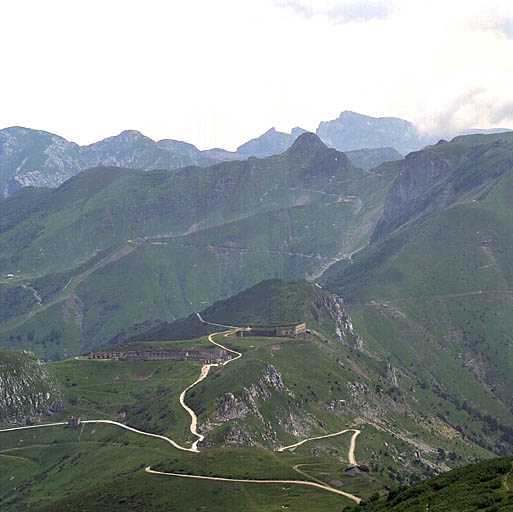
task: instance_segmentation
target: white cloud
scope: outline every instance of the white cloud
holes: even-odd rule
[[[0,126],[21,125],[48,130],[84,144],[129,128],[138,129],[152,138],[179,138],[203,147],[218,146],[232,148],[274,126],[285,131],[297,125],[314,131],[321,120],[332,119],[345,109],[372,115],[394,115],[420,123],[427,130],[512,123],[508,108],[513,101],[513,40],[510,36],[511,10],[510,1],[410,0],[358,2],[354,0],[291,0],[287,2],[272,0],[148,0],[144,2],[133,0],[73,0],[22,0],[0,3],[0,46],[2,50],[2,79],[0,83]]]
[[[310,18],[314,16],[326,16],[330,22],[337,24],[341,23],[358,22],[376,19],[384,19],[390,16],[395,10],[395,2],[388,0],[369,0],[365,1],[357,0],[295,0],[275,0],[275,4],[280,7],[288,8],[303,16]]]

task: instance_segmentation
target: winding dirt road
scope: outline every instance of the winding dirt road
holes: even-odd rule
[[[199,452],[197,447],[198,443],[204,440],[204,436],[197,431],[197,416],[193,410],[185,403],[185,396],[188,391],[206,378],[211,368],[214,367],[219,366],[219,364],[207,364],[202,367],[200,375],[197,380],[180,393],[179,402],[191,417],[190,432],[198,438],[193,444],[190,451]],[[209,334],[208,338],[211,343],[231,353],[237,354],[236,356],[220,364],[225,365],[241,357],[242,353],[230,349],[221,344],[214,341],[213,336],[220,333]],[[225,337],[234,333],[238,328],[234,327],[231,331],[224,333]],[[197,312],[198,317],[202,322],[207,323],[203,321]]]
[[[242,479],[206,476],[157,471],[148,466],[144,469],[147,473],[159,475],[178,477],[202,480],[206,480],[239,483],[280,484],[284,484],[305,485],[318,488],[337,494],[341,495],[354,501],[360,504],[361,499],[358,497],[351,494],[317,482],[302,480],[277,480],[271,479],[267,480],[251,479]]]
[[[347,432],[354,432],[351,438],[349,451],[348,454],[348,459],[350,464],[356,464],[356,460],[354,454],[355,449],[356,437],[362,432],[357,429],[345,429],[345,430],[330,434],[305,439],[294,444],[278,448],[278,452],[282,452],[286,450],[293,449],[307,442],[326,438],[333,437],[343,434]]]
[[[112,420],[100,419],[96,420],[85,420],[81,421],[81,424],[90,424],[97,423],[114,425],[138,434],[161,439],[169,443],[176,448],[183,451],[198,452],[198,450],[181,446],[173,440],[167,437],[161,435],[145,432]],[[46,427],[67,425],[67,422],[59,422],[57,423],[52,423],[19,427],[9,428],[0,430],[0,433],[4,432],[28,429]]]
[[[242,353],[231,349],[215,341],[212,337],[222,334],[226,337],[234,333],[239,327],[231,327],[229,331],[210,334],[207,339],[213,344],[235,355],[230,359],[220,364],[207,364],[202,366],[199,378],[181,392],[179,400],[181,405],[191,417],[190,432],[197,437],[190,448],[182,446],[172,439],[162,435],[145,432],[115,421],[106,419],[90,420],[83,420],[81,424],[110,424],[138,434],[163,440],[180,450],[195,453],[199,453],[198,445],[205,437],[197,431],[197,414],[185,403],[185,396],[188,391],[206,378],[211,368],[217,366],[226,365],[242,357]],[[149,466],[145,468],[146,473],[168,476],[204,480],[210,480],[228,482],[269,484],[283,484],[304,485],[317,488],[343,496],[358,503],[362,500],[354,495],[334,488],[320,481],[297,480],[251,479],[240,479],[164,472],[153,470]],[[307,442],[337,436],[350,431],[354,432],[352,436],[348,455],[349,463],[356,464],[354,453],[355,449],[356,437],[360,434],[360,430],[354,429],[345,429],[345,430],[331,434],[309,438],[278,449],[279,453],[294,448]],[[66,422],[43,424],[1,429],[0,433],[19,430],[66,425]],[[202,323],[210,323],[203,320],[199,313],[196,314]],[[211,324],[223,327],[230,327],[218,324]],[[293,468],[299,472],[296,467]]]

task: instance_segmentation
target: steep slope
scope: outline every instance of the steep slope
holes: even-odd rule
[[[154,169],[174,169],[190,165],[211,165],[215,162],[211,159],[203,157],[200,151],[193,146],[185,143],[176,143],[179,141],[162,141],[156,142],[135,130],[127,130],[116,136],[108,138],[90,145],[81,147],[81,154],[86,168],[101,166],[114,166],[127,168],[147,170]]]
[[[86,146],[80,146],[61,137],[47,132],[18,127],[12,127],[0,130],[0,199],[8,196],[23,187],[29,186],[42,187],[57,187],[71,177],[86,169],[99,166],[114,166],[135,169],[174,169],[190,165],[208,166],[220,161],[233,159],[232,154],[223,150],[206,152],[200,151],[192,145],[184,142],[169,140],[154,141],[137,131],[127,130],[117,135]],[[236,159],[243,159],[245,155],[240,155]]]
[[[352,166],[345,155],[327,147],[313,134],[303,134],[286,153],[267,158],[222,163],[207,168],[189,167],[178,170],[145,172],[116,168],[96,168],[81,173],[55,190],[40,194],[34,191],[23,191],[0,203],[0,270],[1,274],[15,273],[17,278],[0,281],[0,288],[18,297],[16,306],[6,311],[0,329],[0,340],[11,346],[31,347],[41,356],[52,359],[81,352],[88,347],[105,344],[123,328],[138,322],[176,319],[267,278],[315,276],[328,266],[366,243],[381,211],[384,195],[397,170],[393,165],[374,173],[365,172]]]
[[[439,387],[427,383],[428,372],[419,372],[419,366],[410,364],[410,348],[388,346],[384,339],[382,346],[371,327],[362,328],[358,309],[354,329],[348,311],[355,311],[354,306],[341,298],[305,281],[293,281],[272,280],[263,282],[227,300],[217,302],[200,313],[172,323],[165,323],[136,335],[132,340],[170,340],[184,338],[192,338],[222,329],[222,325],[244,326],[249,323],[290,322],[306,321],[309,328],[318,333],[327,345],[308,342],[308,351],[299,339],[296,344],[288,343],[270,351],[275,371],[281,372],[283,380],[297,378],[299,368],[303,379],[310,379],[310,369],[302,367],[309,364],[311,369],[325,367],[324,375],[329,374],[333,360],[343,363],[331,371],[338,383],[344,382],[349,395],[343,397],[347,402],[344,412],[352,415],[350,421],[363,421],[405,442],[412,442],[429,468],[435,471],[435,466],[456,463],[457,457],[451,461],[431,456],[439,445],[452,452],[478,444],[497,453],[507,452],[513,444],[512,431],[507,427],[513,415],[496,399],[486,396],[469,375],[463,374],[460,384],[468,386],[477,399],[483,399],[489,409],[479,412],[470,401],[461,409],[461,404],[445,391],[451,386],[442,379]],[[313,390],[312,399],[324,396],[321,373],[316,373],[318,382],[309,384]],[[240,402],[252,401],[242,387],[236,400],[229,406],[246,410]],[[237,424],[248,432],[255,426],[249,412]],[[232,341],[230,346],[258,346],[250,337],[246,343]],[[256,380],[260,377],[242,360],[236,367],[244,367]],[[220,376],[216,386],[224,382],[231,382],[228,370]],[[211,393],[206,395],[206,400],[221,400],[220,387],[216,387],[217,399]],[[267,361],[270,355],[260,346],[260,360]],[[332,386],[331,393],[343,393],[344,386]],[[455,368],[446,362],[440,365],[441,372]],[[205,408],[212,411],[211,405],[198,403],[198,410]],[[271,414],[280,418],[283,413],[275,411]],[[347,376],[343,362],[348,359]],[[407,329],[404,336],[411,336],[411,329]],[[284,418],[277,431],[287,422]],[[401,460],[390,457],[396,464]],[[327,404],[333,398],[325,397]],[[295,416],[297,412],[291,410],[290,415]],[[412,469],[406,462],[404,468]],[[418,445],[411,439],[419,439]],[[323,360],[326,355],[331,361]],[[486,452],[479,452],[480,458]],[[404,328],[406,322],[398,326]]]
[[[88,420],[118,418],[125,426],[170,437],[186,447],[191,444],[190,418],[177,398],[199,376],[201,367],[199,362],[158,360],[126,362],[78,358],[47,364],[62,386],[64,407],[61,416],[78,415],[86,422],[79,428],[51,427],[0,433],[0,445],[3,471],[0,480],[0,498],[6,510],[80,510],[128,506],[136,510],[150,510],[160,505],[186,510],[192,502],[195,508],[226,509],[226,496],[233,495],[233,501],[241,510],[249,503],[258,503],[259,509],[292,506],[299,511],[314,510],[325,512],[351,503],[339,495],[300,486],[232,482],[228,479],[306,479],[367,498],[387,484],[413,482],[478,458],[487,458],[491,454],[454,430],[438,413],[436,402],[456,415],[454,404],[417,384],[408,368],[397,368],[352,332],[342,299],[306,281],[286,282],[274,280],[262,283],[227,301],[219,302],[202,313],[212,319],[236,318],[263,322],[306,319],[312,335],[298,338],[240,338],[219,333],[211,339],[241,354],[229,364],[210,367],[207,377],[183,395],[185,402],[198,417],[198,430],[205,438],[199,445],[199,454],[176,449],[166,441],[124,429],[122,425],[88,424]],[[186,341],[133,341],[117,347],[121,349],[206,347],[212,343],[206,338]],[[149,466],[160,472],[188,475],[224,477],[229,481],[196,481],[190,488],[181,477],[143,474],[143,468]],[[467,429],[483,428],[485,421],[468,416],[465,420]],[[349,464],[353,456],[361,469]],[[217,496],[225,496],[224,504]]]
[[[170,139],[155,141],[134,130],[125,130],[120,134],[86,146],[80,146],[61,137],[47,132],[18,127],[10,127],[0,131],[0,199],[5,198],[25,186],[55,187],[85,169],[98,166],[114,166],[135,169],[174,169],[188,165],[207,166],[224,161],[243,160],[251,156],[264,157],[281,153],[288,149],[305,130],[295,127],[290,134],[277,131],[272,128],[262,135],[243,144],[234,152],[218,148],[200,151],[192,144]],[[421,138],[420,142],[413,143],[418,133],[411,123],[396,118],[383,118],[377,119],[349,112],[343,112],[338,120],[321,123],[317,132],[327,145],[341,150],[354,149],[358,152],[348,154],[350,161],[358,167],[369,169],[383,162],[397,159],[398,155],[386,147],[382,147],[382,141],[394,141],[393,147],[399,148],[406,144],[407,150],[417,149],[436,138]],[[475,129],[463,133],[498,132],[506,129],[479,130]]]
[[[48,416],[63,409],[62,393],[55,377],[52,372],[39,361],[30,352],[12,351],[1,347],[0,352],[0,426],[30,425],[47,419]]]
[[[428,510],[434,512],[444,512],[450,510],[461,512],[470,512],[478,510],[505,512],[513,509],[513,480],[512,475],[513,457],[493,459],[492,460],[460,468],[413,486],[403,487],[392,491],[384,498],[379,499],[371,498],[354,510],[365,512],[415,512],[423,510]],[[349,512],[353,507],[347,507],[345,511]]]
[[[393,117],[383,117],[377,118],[348,111],[343,111],[337,119],[320,122],[316,132],[324,143],[341,151],[351,151],[366,148],[392,148],[404,155],[419,150],[428,144],[432,144],[447,134],[429,134],[421,132],[415,125],[408,121]],[[452,138],[457,135],[490,133],[491,134],[510,131],[506,128],[501,129],[469,129],[450,134]]]
[[[0,198],[6,197],[23,186],[56,187],[82,168],[82,160],[79,146],[62,138],[47,132],[32,130],[20,127],[13,127],[0,130]]]
[[[450,142],[440,141],[434,146],[430,146],[421,151],[409,154],[401,165],[398,177],[386,197],[383,215],[372,238],[377,239],[401,225],[433,210],[440,210],[462,198],[467,191],[475,195],[481,190],[486,194],[486,186],[491,184],[513,166],[513,134],[509,132],[495,135],[478,135],[457,137]]]
[[[344,296],[358,333],[379,351],[386,350],[403,367],[410,367],[422,385],[453,402],[459,410],[487,421],[489,432],[499,433],[504,442],[511,442],[513,404],[510,391],[513,385],[513,344],[511,339],[513,303],[513,283],[511,245],[513,234],[513,210],[509,191],[513,185],[512,138],[492,135],[466,137],[428,149],[414,159],[431,162],[434,155],[457,155],[442,173],[426,174],[424,165],[417,169],[419,176],[410,178],[415,170],[411,167],[400,173],[389,195],[397,198],[397,190],[409,190],[404,184],[419,181],[427,184],[415,199],[404,197],[405,223],[354,257],[352,264],[333,265],[322,279],[326,287]],[[441,415],[453,426],[484,446],[488,445],[486,434],[466,431],[459,419],[441,411]],[[499,454],[509,453],[501,441],[493,449]],[[449,191],[444,198],[438,193],[442,189]],[[419,212],[415,205],[424,206]]]

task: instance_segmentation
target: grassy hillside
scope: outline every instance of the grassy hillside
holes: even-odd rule
[[[385,192],[398,169],[387,163],[379,173],[370,173],[353,167],[345,155],[323,145],[314,134],[303,134],[286,153],[263,159],[252,158],[243,162],[226,162],[207,168],[190,167],[178,170],[142,172],[116,168],[97,168],[80,173],[57,189],[41,193],[25,189],[0,203],[0,274],[15,273],[16,279],[0,279],[0,300],[7,305],[0,316],[0,343],[16,348],[29,348],[45,359],[60,359],[109,342],[119,331],[133,324],[177,319],[268,278],[295,278],[319,274],[326,267],[367,242],[381,212]]]
[[[507,454],[512,440],[513,406],[511,395],[513,369],[512,316],[513,311],[511,241],[513,233],[513,211],[510,193],[513,177],[513,169],[508,159],[496,159],[490,148],[497,144],[493,136],[489,145],[482,145],[489,138],[477,137],[463,138],[466,145],[476,143],[473,150],[487,156],[478,162],[470,160],[449,177],[453,183],[458,183],[460,194],[454,194],[449,205],[428,210],[413,224],[409,221],[354,257],[353,262],[343,266],[334,265],[323,278],[324,285],[344,296],[357,331],[376,352],[391,356],[393,363],[410,370],[419,384],[452,402],[460,414],[484,419],[488,426],[481,432],[466,429],[464,422],[450,410],[440,410],[439,415],[465,435],[498,454]],[[513,143],[500,142],[502,157],[510,151]],[[429,201],[432,190],[428,190],[417,202]],[[453,143],[443,144],[446,153]],[[459,138],[454,144],[461,146],[462,142]]]
[[[337,327],[343,331],[347,330],[344,325],[343,302],[338,298],[305,280],[288,281],[280,279],[264,281],[228,299],[218,301],[201,311],[200,315],[204,321],[224,325],[245,326],[252,323],[291,323],[304,322],[334,337]],[[134,340],[177,340],[193,338],[222,330],[222,328],[202,322],[195,313],[187,317],[173,322],[165,322],[140,333],[133,337]]]
[[[499,512],[513,510],[513,457],[507,457],[488,461],[460,468],[413,486],[395,489],[384,498],[379,499],[371,498],[357,508],[347,507],[346,511],[355,510],[363,512],[419,512],[425,510],[436,512],[446,512],[450,511],[467,512],[478,510]]]
[[[239,478],[317,479],[367,499],[386,486],[417,481],[461,464],[492,456],[490,451],[458,432],[439,411],[449,411],[450,418],[458,417],[469,431],[486,430],[486,420],[461,412],[448,397],[438,396],[436,390],[422,386],[408,369],[399,368],[352,333],[340,299],[305,281],[287,282],[271,280],[252,288],[233,299],[219,302],[202,312],[208,319],[271,322],[305,319],[314,334],[308,339],[226,337],[223,333],[216,335],[219,342],[242,353],[242,357],[226,366],[213,367],[206,379],[186,393],[186,402],[198,415],[198,429],[205,437],[199,454],[180,452],[168,444],[108,425],[91,424],[75,429],[60,427],[0,433],[0,455],[3,471],[0,480],[0,498],[9,510],[106,510],[129,506],[135,510],[150,510],[158,506],[171,510],[224,509],[229,498],[240,508],[247,506],[260,510],[275,510],[277,505],[300,511],[326,511],[344,507],[352,502],[326,492],[302,487],[212,482],[195,482],[143,473],[142,469],[148,465],[162,471]],[[63,409],[52,416],[51,421],[65,420],[70,413],[88,419],[116,419],[141,430],[170,436],[183,446],[190,446],[189,416],[179,404],[178,395],[199,376],[200,363],[180,361],[140,361],[132,363],[74,358],[44,365],[62,389]],[[357,461],[369,465],[371,473],[346,474],[351,433],[309,441],[289,451],[277,452],[278,447],[347,429],[359,428],[355,454]],[[147,337],[147,341],[131,341],[125,347],[200,347],[210,345],[206,338],[183,341],[160,341]]]
[[[242,339],[223,337],[221,341],[244,353],[240,361],[213,370],[206,380],[187,394],[187,402],[199,415],[200,430],[208,437],[199,455],[178,451],[166,444],[107,425],[88,425],[75,429],[56,427],[0,434],[0,448],[2,461],[1,498],[8,510],[34,510],[49,505],[55,510],[90,509],[128,504],[138,510],[148,510],[162,503],[180,510],[192,510],[211,502],[214,511],[223,509],[221,497],[233,493],[238,504],[257,503],[264,510],[274,510],[276,500],[297,510],[330,510],[350,503],[342,498],[320,491],[272,485],[265,487],[225,483],[214,484],[200,482],[193,486],[181,480],[143,474],[141,469],[149,465],[164,471],[243,478],[306,478],[292,469],[299,464],[308,477],[336,483],[338,487],[368,498],[386,483],[412,481],[431,474],[435,465],[444,464],[433,445],[455,450],[452,459],[447,458],[447,464],[459,464],[463,459],[488,456],[472,444],[448,439],[441,431],[430,435],[428,426],[421,432],[415,422],[426,403],[409,402],[415,409],[382,391],[380,397],[369,389],[358,393],[356,382],[371,389],[371,381],[385,385],[380,364],[334,340],[315,338],[310,341],[260,338]],[[122,422],[140,429],[170,436],[186,446],[191,440],[186,412],[178,405],[178,394],[199,375],[199,364],[174,361],[153,361],[132,363],[73,359],[47,365],[63,388],[64,410],[52,417],[51,421],[65,419],[70,414],[81,415],[83,419],[116,419],[120,411],[127,413]],[[345,428],[346,424],[362,429],[356,448],[357,460],[371,465],[373,473],[350,476],[341,471],[346,466],[350,434],[307,443],[292,452],[269,451],[311,436],[322,435]],[[419,448],[415,436],[421,436],[426,450],[417,461],[415,453]],[[372,408],[374,421],[362,419],[366,407]],[[202,346],[206,340],[170,343]],[[345,406],[336,405],[341,398],[346,400]],[[230,392],[235,400],[225,399]],[[193,489],[201,489],[201,493],[191,493]]]

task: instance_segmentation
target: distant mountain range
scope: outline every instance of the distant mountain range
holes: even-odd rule
[[[191,165],[205,167],[222,161],[243,160],[251,156],[262,158],[286,151],[305,130],[296,126],[289,135],[272,128],[262,135],[239,146],[235,153],[219,148],[201,151],[192,144],[170,139],[155,141],[137,131],[129,130],[90,145],[80,146],[61,137],[47,132],[19,127],[10,127],[0,131],[0,198],[5,198],[24,186],[56,187],[71,177],[88,168],[99,166],[113,166],[134,169],[175,169]],[[435,142],[435,138],[423,136],[412,123],[398,118],[375,118],[345,111],[337,119],[320,123],[316,133],[326,145],[347,153],[349,160],[358,167],[368,169],[387,161],[398,160],[405,154]]]

